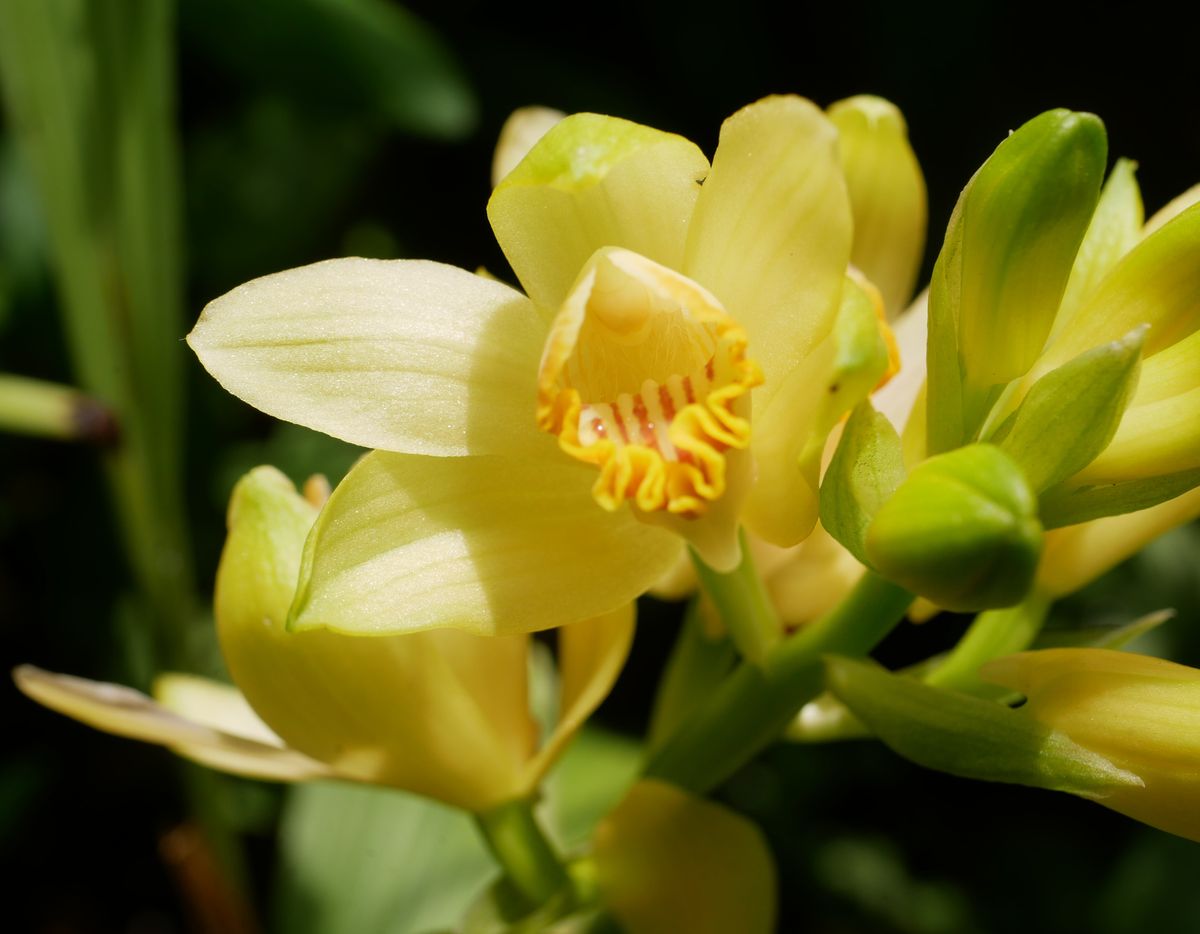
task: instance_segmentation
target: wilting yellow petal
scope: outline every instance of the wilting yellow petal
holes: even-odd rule
[[[492,163],[492,186],[497,186],[519,163],[546,133],[567,115],[556,109],[539,106],[528,106],[517,109],[507,118],[500,132]]]
[[[828,116],[839,132],[839,150],[853,211],[853,238],[851,261],[882,293],[888,318],[896,317],[910,300],[922,258],[927,220],[926,190],[922,172],[908,140],[906,123],[900,111],[891,103],[875,96],[861,95],[835,103],[828,108]]]
[[[852,225],[850,204],[837,151],[837,131],[814,105],[799,97],[768,97],[735,113],[724,123],[711,171],[701,192],[688,235],[686,262],[682,271],[714,293],[729,314],[745,328],[750,340],[750,352],[762,367],[767,382],[755,395],[756,420],[786,376],[799,366],[833,326],[850,251]]]
[[[1051,531],[1046,536],[1043,554],[1037,576],[1038,589],[1056,598],[1076,591],[1135,553],[1151,541],[1172,528],[1200,517],[1200,488],[1155,506],[1122,515],[1107,517]]]
[[[591,495],[595,469],[570,461],[546,438],[546,458],[491,457],[438,459],[375,452],[364,457],[336,489],[309,539],[300,587],[292,613],[296,629],[323,627],[353,633],[394,633],[448,627],[489,634],[537,630],[579,621],[614,610],[644,591],[672,565],[683,545],[677,537],[636,520],[627,508],[610,514],[597,506]]]
[[[532,792],[566,745],[591,714],[609,694],[627,658],[634,634],[634,605],[631,603],[603,616],[562,627],[558,632],[558,657],[560,684],[559,716],[554,728],[538,753],[529,763],[526,774],[526,786]]]
[[[261,467],[241,480],[230,505],[229,534],[218,573],[215,602],[220,644],[232,676],[262,719],[291,746],[327,764],[339,777],[399,787],[477,811],[491,807],[517,794],[524,764],[532,752],[536,730],[526,701],[526,636],[487,639],[451,630],[372,639],[321,631],[290,633],[283,626],[305,539],[316,512],[276,470]]]
[[[248,282],[209,304],[187,340],[204,365],[229,392],[267,413],[366,447],[435,455],[522,451],[535,430],[531,415],[536,369],[546,331],[530,303],[510,287],[444,264],[411,260],[338,259],[275,274]]]
[[[170,747],[179,754],[216,769],[249,777],[278,781],[296,781],[330,776],[330,770],[323,764],[283,745],[282,741],[259,722],[247,721],[233,696],[236,690],[210,682],[205,691],[219,702],[206,708],[200,720],[177,712],[129,687],[52,673],[27,665],[14,669],[14,680],[23,693],[45,706],[105,732]]]
[[[616,118],[576,113],[553,127],[494,191],[487,208],[495,236],[529,297],[547,314],[555,313],[586,261],[597,249],[607,246],[624,247],[668,267],[680,269],[689,219],[709,166],[702,152],[686,139]]]
[[[762,833],[750,822],[719,805],[691,795],[667,783],[645,779],[636,784],[619,806],[598,826],[594,837],[597,880],[603,903],[628,930],[637,934],[731,934],[765,934],[775,929],[776,873]]]

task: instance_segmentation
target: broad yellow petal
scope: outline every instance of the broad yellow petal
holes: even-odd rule
[[[691,795],[667,783],[644,779],[635,786],[621,803],[597,828],[594,839],[597,880],[604,905],[633,934],[730,934],[766,934],[774,929],[776,906],[776,871],[761,831],[750,822],[719,805]]]
[[[563,112],[551,108],[539,106],[528,106],[517,109],[507,118],[500,132],[492,163],[492,186],[497,186],[524,158],[535,144],[554,126],[566,116]]]
[[[574,622],[614,610],[646,590],[672,565],[682,546],[677,537],[636,520],[627,507],[607,513],[591,497],[594,469],[568,460],[547,437],[545,458],[490,457],[438,459],[373,452],[361,460],[333,493],[310,537],[292,618],[296,629],[326,628],[353,633],[396,633],[448,627],[489,634],[531,631]]]
[[[108,733],[170,747],[179,754],[216,769],[249,777],[278,781],[296,781],[330,776],[330,770],[323,764],[287,747],[259,722],[246,722],[234,689],[211,682],[203,689],[212,697],[218,698],[218,704],[207,708],[200,719],[179,714],[142,693],[121,685],[94,681],[50,672],[27,665],[14,669],[14,680],[22,692],[44,706]]]
[[[523,287],[539,308],[553,315],[589,257],[602,246],[624,247],[671,268],[680,269],[689,219],[709,166],[702,152],[686,139],[616,118],[591,114],[575,114],[555,125],[496,188],[488,204],[488,216],[498,241]]]
[[[586,720],[607,696],[623,667],[633,640],[635,607],[630,603],[602,616],[565,626],[558,630],[558,656],[560,683],[559,714],[558,721],[537,755],[528,766],[526,782],[530,791],[535,789],[543,776]]]
[[[853,241],[850,260],[880,289],[889,319],[899,314],[912,296],[924,249],[927,215],[926,189],[922,172],[908,140],[906,123],[899,109],[882,98],[862,94],[831,105],[827,113],[839,132],[839,150],[853,211]]]
[[[1043,555],[1038,569],[1037,588],[1056,599],[1078,590],[1138,551],[1152,540],[1171,529],[1200,517],[1200,489],[1195,489],[1176,498],[1149,508],[1122,515],[1107,517],[1051,531],[1046,536]]]
[[[187,340],[206,368],[228,391],[264,412],[366,447],[434,455],[519,451],[535,431],[532,412],[537,366],[545,336],[544,327],[528,300],[506,285],[443,264],[411,260],[334,259],[249,281],[209,304]]]
[[[339,777],[400,787],[476,811],[490,808],[518,793],[523,765],[533,750],[535,730],[526,699],[526,637],[484,638],[450,630],[367,640],[325,631],[290,633],[283,627],[306,536],[317,513],[276,470],[261,467],[239,482],[230,507],[230,532],[217,576],[216,612],[221,648],[234,679],[261,718],[292,747],[328,764]]]
[[[755,395],[756,418],[782,379],[800,365],[833,325],[851,246],[851,210],[837,150],[837,130],[812,103],[798,97],[768,97],[737,112],[724,123],[711,171],[703,186],[688,235],[685,273],[713,292],[749,335],[751,354],[762,367],[767,382]]]

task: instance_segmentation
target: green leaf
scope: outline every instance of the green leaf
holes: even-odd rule
[[[1023,469],[1032,489],[1041,491],[1069,477],[1090,463],[1111,441],[1137,385],[1142,349],[1147,329],[1143,325],[1121,339],[1088,351],[1042,377],[1035,383],[1015,414],[1011,427],[999,445]]]
[[[820,492],[821,520],[827,531],[862,563],[871,566],[866,553],[867,530],[879,508],[903,482],[905,474],[899,437],[888,419],[874,410],[869,401],[864,401],[855,408],[847,422],[836,452],[827,470]]]
[[[580,731],[548,778],[544,789],[550,834],[564,849],[573,850],[587,843],[600,820],[616,806],[637,778],[642,762],[642,747],[631,738],[599,729],[587,727]]]
[[[290,793],[282,818],[280,875],[275,896],[279,930],[295,934],[338,934],[350,931],[366,934],[422,934],[434,929],[455,927],[471,903],[497,871],[468,815],[417,796],[368,786],[323,783],[296,786]]]
[[[202,43],[207,54],[245,80],[303,101],[308,108],[385,122],[407,132],[443,138],[460,138],[472,130],[477,118],[477,102],[452,55],[432,29],[401,6],[381,0],[239,0],[186,0],[181,9],[187,36]]]
[[[1042,531],[1036,515],[1036,502],[1019,467],[1000,449],[990,444],[974,444],[928,459],[917,466],[875,515],[866,536],[866,553],[872,567],[887,578],[945,608],[962,612],[1010,606],[1021,601],[1029,590],[1041,551]]]
[[[923,766],[967,778],[1030,785],[1096,799],[1123,787],[1140,787],[1140,779],[1026,715],[993,702],[931,687],[906,677],[891,674],[871,663],[833,657],[826,659],[827,685],[882,741],[899,754]]]
[[[1096,205],[1107,156],[1103,125],[1092,115],[1055,109],[1032,119],[1002,142],[964,189],[954,213],[931,282],[930,390],[929,403],[931,450],[940,451],[969,439],[986,414],[989,389],[1025,374],[1040,354],[1054,322],[1080,244]],[[950,334],[952,324],[966,402],[961,425],[957,424]]]
[[[1074,488],[1064,482],[1045,491],[1040,498],[1039,512],[1045,528],[1052,529],[1113,515],[1117,515],[1142,510],[1182,495],[1200,484],[1200,468],[1177,473],[1098,486]]]

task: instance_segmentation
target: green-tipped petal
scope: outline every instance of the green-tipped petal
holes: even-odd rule
[[[543,136],[566,116],[562,111],[541,106],[527,106],[515,110],[506,120],[500,132],[492,163],[492,184],[495,188],[525,157],[532,148]]]
[[[558,658],[560,683],[559,716],[553,730],[527,769],[526,780],[528,791],[533,794],[542,778],[590,715],[608,695],[623,667],[633,640],[635,608],[632,602],[602,616],[558,629]]]
[[[685,273],[713,292],[749,335],[751,356],[761,364],[767,382],[756,394],[756,421],[786,376],[798,367],[833,326],[851,245],[851,210],[836,146],[837,131],[817,108],[802,98],[777,96],[747,106],[724,122],[713,164],[697,203],[688,236]]]
[[[258,714],[287,744],[327,764],[337,777],[398,787],[473,810],[486,810],[521,793],[523,767],[533,751],[536,730],[527,703],[527,640],[524,636],[488,639],[457,632],[436,632],[375,639],[356,638],[323,631],[290,633],[283,627],[314,510],[279,472],[261,467],[243,478],[234,492],[229,515],[230,531],[217,575],[215,609],[221,647],[232,676]]]
[[[665,782],[642,780],[598,827],[594,838],[597,883],[604,906],[630,931],[639,934],[673,934],[684,931],[690,934],[767,934],[774,929],[776,906],[776,872],[761,831],[750,822],[719,805],[691,795]]]
[[[1141,786],[1140,779],[1092,750],[1074,741],[1072,737],[994,702],[928,686],[912,678],[890,674],[872,663],[842,658],[827,659],[827,682],[830,690],[890,748],[920,765],[968,778],[1030,785],[1098,799],[1124,788]]]
[[[921,169],[909,143],[906,124],[900,110],[883,98],[861,95],[835,103],[827,111],[839,134],[839,150],[851,201],[854,228],[851,261],[880,289],[889,318],[897,316],[911,298],[924,247],[927,215],[926,190]]]
[[[1142,237],[1143,205],[1135,174],[1137,165],[1129,159],[1118,159],[1103,189],[1094,214],[1076,257],[1052,332],[1053,336],[1067,327],[1084,301],[1122,257],[1134,247]]]
[[[497,186],[488,204],[488,216],[497,240],[530,298],[547,313],[555,313],[587,260],[602,246],[624,247],[675,270],[681,267],[688,224],[709,165],[701,151],[687,139],[616,118],[591,114],[575,114],[556,124]]]
[[[14,669],[14,680],[22,692],[44,706],[108,733],[170,747],[179,754],[215,769],[254,778],[277,781],[298,781],[330,776],[331,771],[323,764],[284,746],[259,720],[245,718],[244,699],[240,704],[229,696],[238,693],[228,686],[209,683],[204,690],[219,697],[219,702],[200,711],[170,709],[177,704],[163,704],[129,687],[52,673],[27,665]],[[187,707],[191,708],[197,696],[194,690]]]
[[[209,304],[187,340],[206,368],[231,393],[270,415],[310,427],[361,446],[434,455],[522,451],[536,433],[532,413],[537,367],[546,331],[530,303],[510,287],[450,266],[425,261],[337,259],[267,276],[242,285]]]
[[[1148,237],[1183,212],[1200,202],[1200,184],[1197,184],[1174,198],[1152,216],[1146,223],[1142,232],[1143,237]]]
[[[1075,322],[1056,339],[1038,369],[1042,372],[1087,349],[1117,338],[1141,324],[1150,324],[1143,355],[1149,358],[1195,332],[1200,325],[1200,208],[1199,204],[1189,208],[1140,243],[1116,266],[1079,310]]]
[[[397,633],[448,626],[485,634],[531,631],[574,622],[614,610],[646,590],[673,565],[683,544],[676,536],[638,521],[628,508],[609,513],[598,507],[590,492],[596,474],[590,467],[561,460],[547,439],[548,458],[493,457],[437,459],[374,452],[362,459],[333,493],[310,537],[292,618],[295,629],[323,627],[351,633]]]

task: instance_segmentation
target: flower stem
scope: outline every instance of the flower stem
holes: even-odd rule
[[[505,803],[487,812],[476,815],[476,823],[489,849],[513,885],[530,904],[531,910],[540,907],[569,884],[569,878],[564,864],[541,828],[533,812],[533,800],[525,798]]]
[[[744,662],[698,710],[691,716],[649,757],[646,774],[703,794],[719,784],[774,740],[804,704],[821,692],[823,677],[821,656],[832,653],[856,656],[864,655],[900,620],[913,599],[912,594],[868,571],[853,590],[832,610],[791,637],[778,643],[768,654],[762,666]]]
[[[757,664],[762,664],[771,648],[780,641],[783,631],[762,581],[755,568],[744,530],[739,530],[742,559],[733,571],[725,573],[712,570],[693,549],[691,555],[696,572],[703,588],[714,604],[734,644],[745,659]]]

